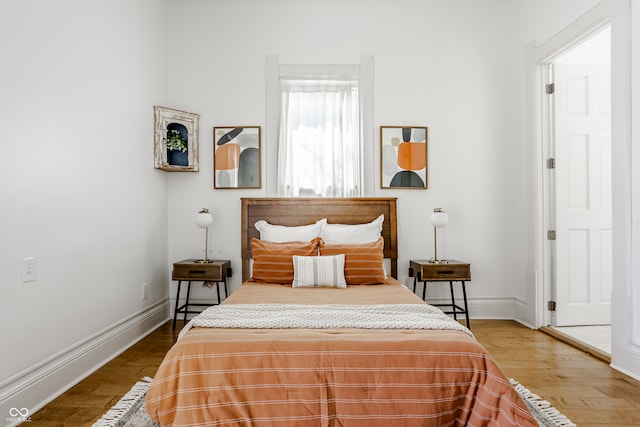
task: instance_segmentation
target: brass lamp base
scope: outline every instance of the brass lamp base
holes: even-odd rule
[[[196,263],[200,263],[204,264],[207,263],[211,263],[214,261],[209,259],[208,258],[208,252],[209,254],[208,247],[208,225],[205,229],[205,257],[204,259],[200,259],[193,261]],[[208,213],[208,209],[206,212]]]
[[[447,260],[441,260],[431,259],[427,261],[432,264],[447,264],[450,262]]]

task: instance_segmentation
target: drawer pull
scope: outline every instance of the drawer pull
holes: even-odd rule
[[[454,274],[457,272],[450,270],[441,270],[436,272],[439,274]]]
[[[206,271],[202,270],[191,270],[190,269],[189,274],[206,274]]]

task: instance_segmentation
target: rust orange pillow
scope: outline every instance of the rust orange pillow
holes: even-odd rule
[[[322,240],[320,243],[320,256],[345,254],[345,269],[344,273],[347,284],[352,285],[379,284],[384,282],[385,276],[383,267],[384,251],[384,240],[381,236],[379,239],[371,243],[357,244],[325,244]]]
[[[252,279],[257,282],[275,283],[282,284],[292,284],[294,277],[293,255],[308,256],[316,256],[318,253],[319,237],[308,242],[269,242],[254,238],[251,241],[253,263],[252,272]]]

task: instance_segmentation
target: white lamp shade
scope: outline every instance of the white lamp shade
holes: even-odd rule
[[[448,224],[448,216],[446,212],[439,208],[436,208],[430,215],[430,221],[434,227],[443,227]]]
[[[197,226],[201,228],[207,228],[211,226],[213,222],[213,217],[205,207],[201,211],[196,214],[195,221]]]

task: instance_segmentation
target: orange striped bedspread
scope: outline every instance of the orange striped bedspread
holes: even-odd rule
[[[537,426],[519,396],[486,350],[472,337],[461,331],[441,330],[339,329],[226,329],[197,327],[188,331],[168,352],[155,377],[146,397],[146,408],[151,417],[163,426],[392,426]],[[290,304],[418,304],[425,303],[394,279],[382,285],[350,286],[346,289],[304,288],[246,282],[226,300],[225,304],[271,303]]]

